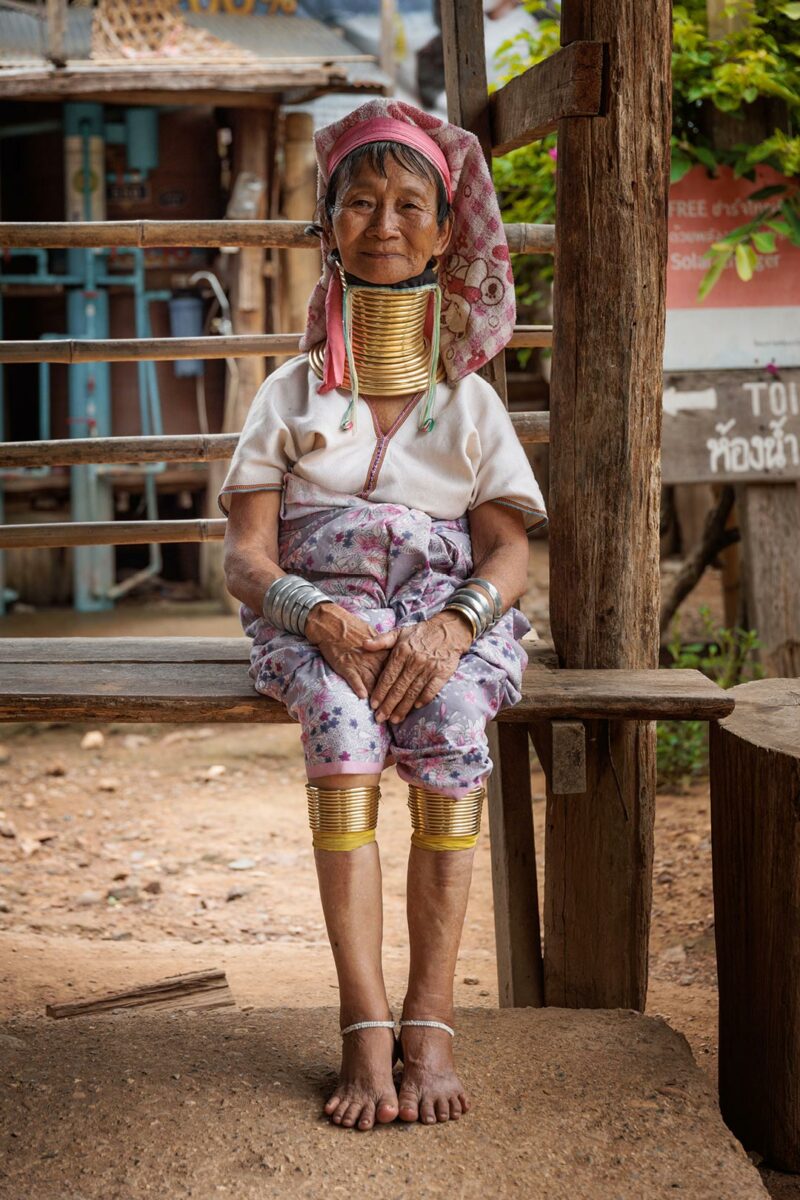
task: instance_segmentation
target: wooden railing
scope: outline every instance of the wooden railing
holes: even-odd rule
[[[307,223],[288,221],[202,221],[172,222],[138,220],[112,222],[0,223],[0,246],[42,248],[259,246],[319,250],[319,238],[307,232]],[[65,364],[156,360],[240,358],[250,356],[286,357],[299,353],[300,333],[174,338],[124,339],[64,339],[0,342],[0,363],[48,362]],[[29,467],[166,462],[206,462],[231,458],[238,441],[238,434],[87,438],[0,444],[0,470],[22,470]],[[0,549],[115,544],[217,541],[224,537],[225,519],[191,519],[174,521],[63,522],[0,526]],[[553,253],[555,243],[553,225],[511,224],[504,227],[511,251],[518,253]],[[549,413],[511,413],[511,419],[523,445],[549,441]],[[513,348],[547,347],[553,343],[551,326],[517,326],[509,344]]]

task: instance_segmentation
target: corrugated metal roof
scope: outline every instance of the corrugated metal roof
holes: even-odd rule
[[[185,12],[181,14],[188,24],[249,50],[266,60],[296,60],[325,62],[363,59],[368,60],[372,57],[336,32],[314,19],[284,14],[257,15],[201,14]]]
[[[263,61],[275,62],[352,63],[353,82],[381,84],[384,79],[373,59],[335,31],[311,18],[281,14],[260,15],[200,14],[182,12],[181,16],[191,25],[253,52]],[[16,9],[3,8],[0,0],[0,65],[45,63],[45,21],[36,14],[29,15]],[[65,31],[65,55],[68,60],[88,60],[90,56],[92,9],[80,7],[68,7]],[[121,65],[129,66],[130,62],[121,59]]]
[[[12,62],[27,63],[40,63],[44,60],[46,44],[46,23],[44,9],[28,14],[15,9],[4,8],[0,1],[0,64],[7,66]],[[65,53],[68,59],[88,59],[91,35],[92,9],[80,7],[68,7],[65,28]]]

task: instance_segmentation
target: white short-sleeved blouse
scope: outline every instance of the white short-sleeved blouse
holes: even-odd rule
[[[304,354],[286,363],[268,377],[256,393],[217,502],[227,516],[224,497],[239,492],[282,489],[286,472],[323,487],[379,503],[398,503],[427,512],[431,517],[453,519],[490,500],[521,510],[528,530],[544,525],[548,520],[541,490],[501,399],[488,382],[473,373],[454,385],[438,384],[434,429],[426,434],[417,428],[419,396],[411,399],[384,436],[370,401],[360,398],[356,433],[338,428],[350,394],[341,391],[319,394],[320,383]]]

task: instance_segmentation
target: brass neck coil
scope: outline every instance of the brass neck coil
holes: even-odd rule
[[[431,361],[431,345],[424,332],[432,288],[393,290],[347,285],[351,300],[351,342],[360,393],[370,395],[400,395],[428,388]],[[321,342],[309,351],[310,365],[319,378],[323,378],[323,362],[326,342]],[[352,390],[348,363],[346,359],[342,388]],[[437,366],[437,383],[446,377],[440,359]]]

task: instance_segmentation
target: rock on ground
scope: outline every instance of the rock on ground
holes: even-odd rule
[[[338,1129],[321,1116],[321,1105],[334,1083],[339,1042],[335,1009],[228,1010],[193,1014],[138,1011],[57,1021],[15,1019],[6,1028],[22,1045],[4,1044],[0,1117],[8,1152],[0,1158],[0,1196],[38,1200],[125,1200],[225,1196],[248,1200],[279,1194],[283,1199],[354,1196],[362,1200],[483,1200],[518,1196],[530,1200],[753,1200],[767,1196],[757,1172],[720,1118],[708,1080],[694,1062],[686,1040],[663,1021],[626,1010],[549,1010],[459,1010],[456,1021],[459,1061],[474,1109],[458,1123],[428,1128],[397,1123],[368,1133]]]

